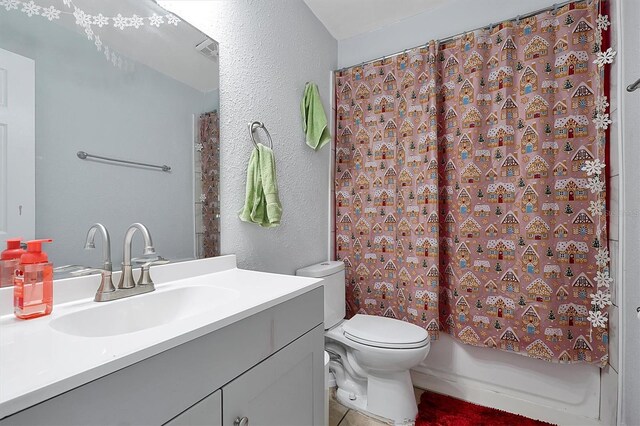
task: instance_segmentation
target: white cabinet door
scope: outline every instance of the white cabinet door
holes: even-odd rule
[[[194,405],[170,421],[165,424],[165,426],[222,426],[222,393],[220,389]]]
[[[0,49],[0,240],[12,237],[20,237],[31,240],[35,235],[35,64],[33,60],[2,49]]]
[[[323,326],[320,325],[231,382],[222,388],[223,394],[223,426],[233,426],[237,419],[247,418],[246,423],[235,423],[252,426],[298,426],[315,425],[319,426],[324,424],[324,370],[323,366],[324,354]]]

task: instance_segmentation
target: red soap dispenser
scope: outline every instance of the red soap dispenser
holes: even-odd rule
[[[13,279],[15,270],[19,264],[22,254],[27,253],[21,247],[21,238],[14,238],[6,240],[7,247],[0,255],[0,287],[7,287],[13,285]]]
[[[51,314],[53,305],[53,266],[48,260],[47,254],[42,251],[42,243],[53,242],[50,239],[27,241],[27,252],[22,255],[20,259],[20,263],[15,271],[14,282],[14,310],[15,316],[21,319],[29,319]]]

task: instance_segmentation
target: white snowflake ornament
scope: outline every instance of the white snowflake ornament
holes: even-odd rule
[[[199,198],[200,202],[205,202],[207,197],[206,198],[206,194],[201,194]]]
[[[608,129],[609,125],[612,124],[612,120],[610,118],[608,113],[599,113],[593,121],[595,123],[596,129],[600,129],[604,130]]]
[[[595,280],[597,284],[598,287],[602,287],[609,288],[611,283],[613,282],[613,279],[609,276],[609,272],[607,271],[597,271],[596,274]]]
[[[133,28],[138,29],[139,27],[144,25],[144,19],[134,14],[130,19],[130,26],[135,27]]]
[[[609,105],[607,97],[608,96],[602,96],[598,97],[595,103],[596,109],[600,112],[605,112]]]
[[[603,180],[602,182],[598,177],[593,177],[595,178],[589,178],[588,181],[587,186],[591,191],[593,193],[598,193],[602,192],[605,188],[605,184]]]
[[[588,176],[596,175],[600,175],[602,169],[605,168],[605,164],[601,163],[599,159],[592,160],[594,161],[587,160],[582,168],[582,170],[586,172]]]
[[[149,22],[151,26],[159,27],[160,25],[164,23],[164,18],[154,13],[153,16],[149,17]]]
[[[603,292],[600,289],[597,293],[591,294],[588,296],[592,299],[591,304],[597,306],[601,309],[602,309],[612,304],[611,299],[611,294]]]
[[[611,64],[613,62],[614,58],[616,55],[616,51],[615,51],[610,47],[604,52],[599,52],[598,51],[596,59],[592,62],[594,63],[601,67],[607,64]]]
[[[604,267],[609,263],[610,259],[609,253],[608,249],[604,248],[605,249],[601,248],[598,252],[595,257],[597,263],[599,267]]]
[[[24,1],[21,11],[27,15],[29,17],[31,17],[35,15],[39,15],[41,7],[35,4],[33,0],[30,0],[28,3]]]
[[[596,20],[597,28],[601,30],[607,30],[608,28],[611,24],[608,18],[608,15],[598,15],[597,19]]]
[[[604,203],[601,199],[596,201],[590,201],[590,205],[589,205],[588,209],[592,216],[598,216],[603,214],[604,208]]]
[[[59,19],[61,11],[56,9],[55,8],[54,6],[50,6],[50,7],[42,9],[41,16],[46,17],[49,21],[53,21],[55,19]]]
[[[202,143],[199,143],[195,144],[195,147],[196,151],[201,152],[203,150],[204,146]]]
[[[169,24],[173,24],[171,25],[177,26],[180,21],[181,23],[181,20],[177,17],[175,15],[169,14],[167,15],[166,16],[168,25]]]
[[[112,18],[113,20],[113,26],[118,29],[122,30],[127,26],[126,19],[127,18],[123,17],[119,12],[116,17]]]
[[[605,327],[608,320],[609,319],[605,316],[599,311],[590,311],[588,317],[588,318],[591,323],[593,327]]]
[[[6,9],[8,11],[13,10],[17,10],[20,3],[20,1],[18,0],[0,0],[0,5]]]
[[[99,15],[93,16],[93,24],[96,25],[101,28],[109,24],[109,18],[106,17],[102,15],[102,13],[97,14]]]

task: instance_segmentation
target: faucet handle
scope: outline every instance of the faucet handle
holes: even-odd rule
[[[153,281],[150,276],[150,270],[151,266],[165,264],[169,263],[170,261],[159,256],[157,258],[149,261],[141,265],[141,272],[140,277],[137,283],[138,286],[149,285],[153,286],[154,285]]]

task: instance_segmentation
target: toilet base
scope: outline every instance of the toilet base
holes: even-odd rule
[[[367,395],[357,395],[338,388],[336,394],[337,400],[343,405],[385,422],[400,426],[414,425],[418,410],[414,394],[413,386],[409,371],[401,372],[379,372],[369,373],[367,380]]]

